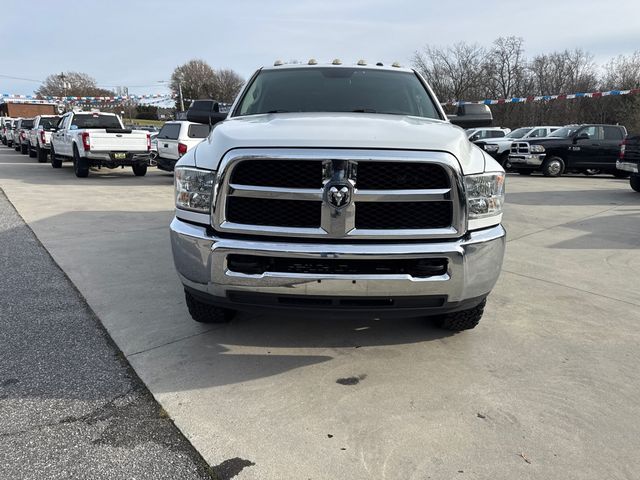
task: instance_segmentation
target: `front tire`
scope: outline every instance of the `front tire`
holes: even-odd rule
[[[61,168],[62,166],[62,160],[58,159],[56,156],[55,151],[53,145],[51,145],[50,154],[50,159],[52,167],[53,168]]]
[[[564,163],[562,159],[558,157],[552,157],[544,161],[542,168],[542,172],[544,176],[549,177],[559,177],[563,172],[565,167]]]
[[[136,165],[132,165],[132,169],[135,176],[145,176],[147,172],[147,165],[145,164],[140,164]]]
[[[29,153],[29,146],[24,144],[20,144],[20,150],[21,154],[25,155]]]
[[[630,176],[630,185],[633,190],[637,192],[640,192],[640,175],[636,174],[634,174]]]
[[[506,171],[511,170],[512,166],[509,160],[509,151],[505,151],[500,157],[499,163],[505,170]]]
[[[233,317],[235,312],[232,310],[205,303],[197,299],[192,294],[185,290],[185,299],[190,314],[194,321],[201,323],[228,323]]]
[[[77,147],[74,146],[74,157],[73,162],[75,175],[79,178],[84,178],[88,177],[89,173],[89,166],[87,160],[84,158],[80,157]]]
[[[483,315],[484,310],[486,303],[486,298],[478,305],[470,309],[455,312],[444,315],[438,319],[438,324],[440,328],[453,331],[461,331],[475,328],[478,324]]]
[[[37,151],[31,147],[30,143],[28,146],[28,154],[30,158],[35,158],[37,155]]]

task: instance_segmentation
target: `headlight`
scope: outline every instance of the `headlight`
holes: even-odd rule
[[[176,167],[174,175],[175,181],[175,191],[176,207],[182,209],[203,213],[209,213],[213,191],[213,185],[215,176],[215,172],[208,170],[204,170],[191,167]]]
[[[498,145],[492,144],[487,144],[483,147],[486,152],[493,153],[497,152],[499,148]]]
[[[468,229],[473,230],[490,226],[496,225],[501,222],[505,193],[505,172],[492,172],[476,175],[470,175],[465,177],[465,187],[467,199],[468,221]]]
[[[542,145],[531,145],[530,148],[530,152],[533,153],[541,153],[545,152],[545,147]]]

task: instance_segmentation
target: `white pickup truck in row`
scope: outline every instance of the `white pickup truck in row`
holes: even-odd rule
[[[115,114],[94,112],[70,112],[62,116],[51,139],[51,148],[50,155],[52,168],[60,168],[63,161],[72,160],[74,164],[74,170],[77,177],[88,177],[90,167],[99,167],[113,168],[131,166],[136,176],[145,176],[150,158],[150,137],[147,132],[125,129],[119,117]]]

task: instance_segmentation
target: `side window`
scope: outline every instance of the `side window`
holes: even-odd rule
[[[536,129],[531,133],[530,138],[535,138],[542,137],[546,136],[546,129],[542,128],[538,128],[540,129]]]
[[[619,141],[623,139],[623,134],[621,129],[619,128],[608,126],[610,127],[603,127],[604,129],[604,140],[606,140]]]
[[[594,126],[590,126],[582,129],[578,132],[578,135],[582,135],[586,134],[590,140],[597,140],[601,138],[598,138],[598,127]]]
[[[498,130],[494,131],[490,131],[490,137],[493,138],[500,138],[505,136],[505,135],[504,131]]]
[[[180,131],[181,125],[182,124],[176,123],[172,124],[165,124],[160,131],[157,138],[164,139],[170,139],[174,140],[178,139]]]
[[[209,125],[199,124],[193,124],[189,125],[187,134],[189,138],[206,138],[209,134],[210,130]]]

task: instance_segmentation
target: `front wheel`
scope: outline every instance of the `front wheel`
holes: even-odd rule
[[[228,323],[233,317],[235,312],[232,310],[205,303],[199,300],[185,289],[185,299],[190,314],[195,321],[201,323]]]
[[[20,144],[20,148],[21,154],[25,155],[29,153],[29,146],[24,144]]]
[[[76,147],[74,147],[74,157],[73,162],[75,175],[79,178],[84,178],[88,177],[89,173],[89,167],[87,159],[80,157],[79,153]]]
[[[633,190],[637,192],[640,192],[640,175],[638,174],[632,174],[630,177],[630,185]]]
[[[512,166],[509,160],[509,151],[503,153],[500,157],[500,158],[499,162],[506,172],[512,168]]]
[[[147,165],[145,164],[138,164],[132,166],[133,172],[135,176],[145,176],[147,172]]]
[[[556,177],[560,176],[563,172],[564,168],[564,163],[561,158],[557,157],[551,157],[545,161],[542,167],[542,172],[544,176],[549,177]]]
[[[37,151],[31,147],[30,143],[28,146],[28,154],[30,158],[35,158],[37,155]]]
[[[61,168],[62,166],[62,160],[58,159],[56,156],[55,151],[53,145],[51,145],[50,153],[50,157],[52,168]]]
[[[443,315],[444,316],[438,318],[438,325],[444,329],[454,331],[461,331],[475,328],[478,324],[483,315],[484,310],[486,303],[486,298],[478,305],[470,309],[455,312]]]

